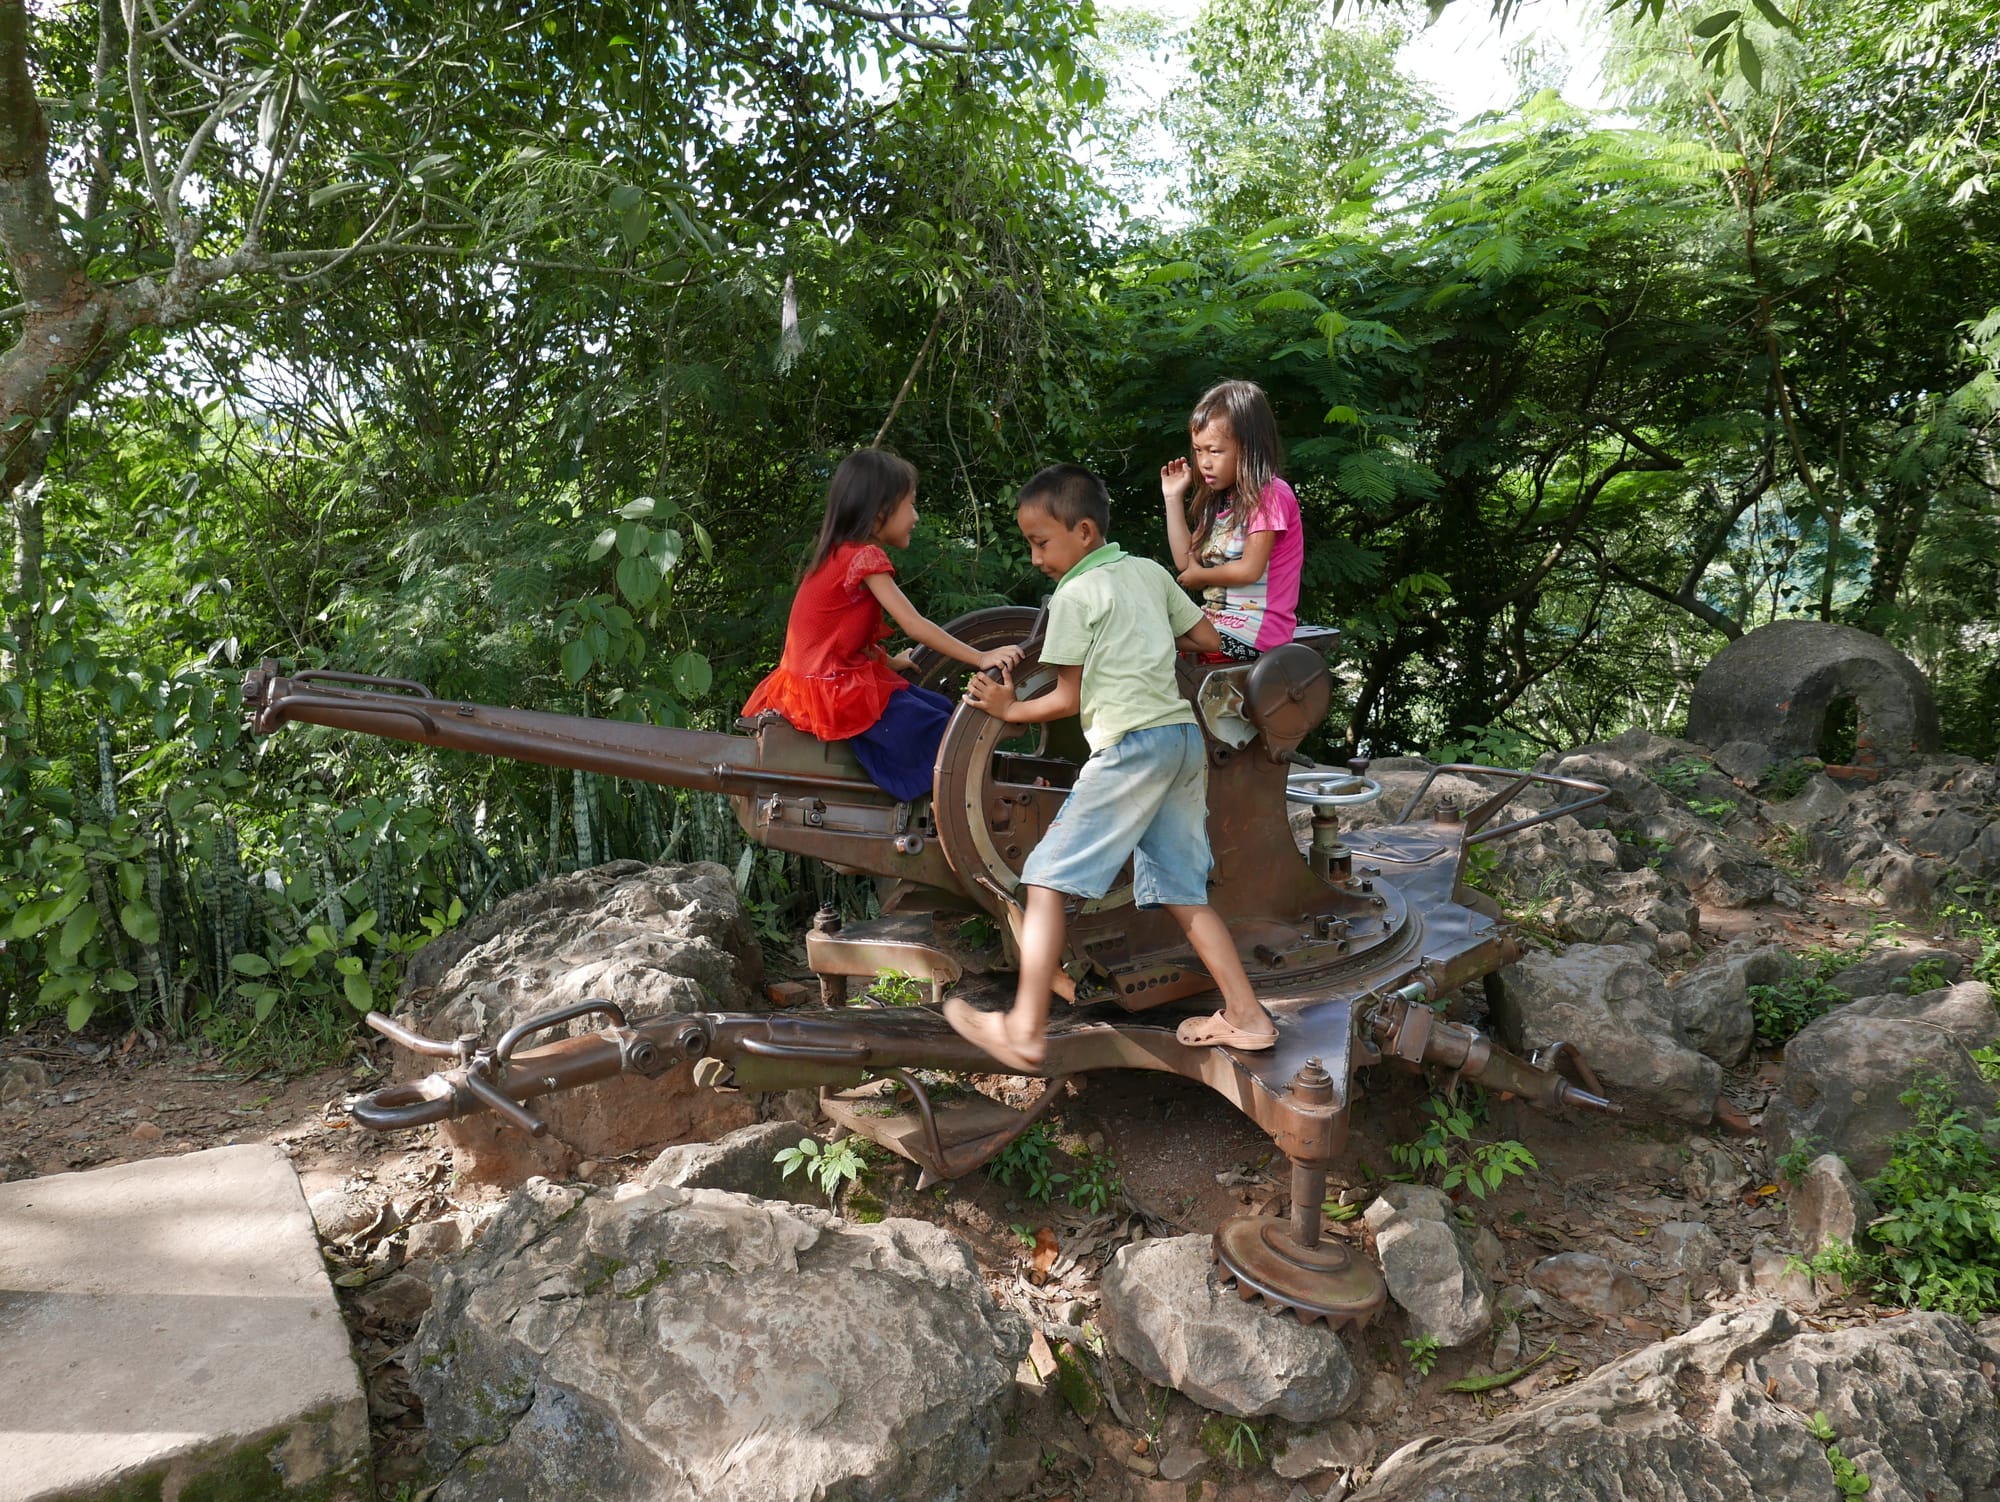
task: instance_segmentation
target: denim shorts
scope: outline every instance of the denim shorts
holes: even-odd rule
[[[1055,820],[1027,859],[1021,881],[1087,899],[1101,898],[1111,887],[1129,856],[1134,864],[1134,899],[1139,907],[1206,905],[1212,857],[1206,826],[1207,761],[1201,731],[1189,722],[1129,731],[1113,745],[1090,755]]]

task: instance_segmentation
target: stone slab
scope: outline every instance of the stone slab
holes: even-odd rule
[[[366,1399],[296,1174],[279,1149],[247,1144],[0,1186],[0,1502],[75,1502],[102,1497],[311,1498],[316,1502],[370,1495]]]

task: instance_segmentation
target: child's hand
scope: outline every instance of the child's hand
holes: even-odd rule
[[[906,650],[888,658],[888,665],[893,671],[914,677],[919,670],[912,650]]]
[[[1185,457],[1177,457],[1161,467],[1160,476],[1163,499],[1170,504],[1179,504],[1183,502],[1194,480]]]
[[[999,664],[1001,676],[997,681],[987,676],[983,670],[972,676],[968,683],[965,695],[965,702],[1003,721],[1009,718],[1009,711],[1017,702],[1011,675],[1011,664]]]
[[[1202,565],[1191,564],[1186,568],[1182,569],[1177,576],[1177,580],[1184,588],[1193,589],[1203,587],[1207,581],[1206,577],[1207,571]]]
[[[1009,670],[1020,662],[1024,654],[1022,648],[1017,645],[1009,645],[981,653],[976,666],[982,673],[988,669],[999,668],[1005,670]]]

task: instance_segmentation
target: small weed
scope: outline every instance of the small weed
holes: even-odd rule
[[[1923,960],[1912,967],[1907,976],[1897,983],[1897,988],[1913,996],[1948,985],[1948,978],[1942,961],[1934,956]]]
[[[1867,1495],[1872,1488],[1872,1481],[1862,1469],[1842,1453],[1836,1442],[1837,1434],[1823,1412],[1815,1410],[1808,1426],[1809,1435],[1824,1447],[1838,1495],[1843,1499],[1855,1499]]]
[[[998,928],[991,919],[976,915],[966,919],[960,924],[957,932],[960,942],[969,948],[982,950],[992,947],[998,940]]]
[[[1346,1222],[1358,1218],[1362,1213],[1362,1207],[1359,1203],[1345,1204],[1336,1199],[1329,1198],[1322,1203],[1322,1211],[1325,1216],[1337,1222]]]
[[[1688,758],[1654,769],[1650,778],[1664,790],[1678,797],[1684,798],[1695,790],[1704,774],[1710,770],[1710,764],[1697,759]]]
[[[1773,863],[1795,877],[1803,879],[1810,875],[1809,864],[1811,856],[1809,834],[1802,828],[1783,826],[1762,843],[1763,852]]]
[[[922,1005],[929,997],[929,986],[927,982],[894,970],[880,970],[866,995],[891,1007],[908,1007]]]
[[[1469,847],[1465,850],[1461,878],[1466,885],[1494,897],[1506,895],[1506,884],[1500,870],[1501,860],[1498,850],[1490,844]]]
[[[1754,985],[1747,988],[1758,1037],[1769,1043],[1784,1043],[1821,1015],[1852,999],[1810,966],[1805,966],[1792,978],[1774,985]]]
[[[797,1147],[784,1149],[775,1154],[773,1161],[782,1167],[782,1177],[789,1178],[794,1171],[803,1169],[807,1178],[833,1203],[844,1186],[860,1182],[866,1174],[867,1164],[857,1144],[861,1140],[850,1136],[830,1144],[822,1144],[810,1137],[803,1138]]]
[[[1989,1045],[1971,1051],[1969,1056],[1977,1069],[1982,1079],[1990,1083],[2000,1082],[2000,1045]]]
[[[1054,1171],[1050,1153],[1054,1141],[1047,1123],[1035,1123],[1005,1147],[986,1167],[988,1175],[1004,1187],[1013,1188],[1017,1178],[1021,1180],[1022,1193],[1031,1201],[1049,1202],[1057,1189],[1069,1181],[1069,1175]]]
[[[1997,900],[1992,890],[1967,886],[1957,889],[1957,895],[1968,900],[1964,903],[1950,903],[1939,914],[1941,926],[1970,941],[1980,950],[1970,966],[1970,977],[1991,985],[2000,985],[2000,922],[1980,906],[1969,905],[1977,898],[1990,905]]]
[[[1259,1426],[1249,1421],[1214,1415],[1203,1423],[1198,1436],[1201,1445],[1213,1456],[1240,1471],[1263,1461],[1262,1434]]]
[[[1689,801],[1688,806],[1693,813],[1700,817],[1724,826],[1738,813],[1738,808],[1734,801],[1726,798],[1707,801]]]
[[[1799,1138],[1790,1149],[1776,1157],[1773,1163],[1774,1171],[1788,1183],[1797,1184],[1801,1183],[1812,1162],[1820,1155],[1820,1139],[1816,1134]]]
[[[1868,1186],[1880,1212],[1868,1231],[1881,1253],[1866,1255],[1866,1274],[1903,1303],[1973,1318],[2000,1305],[2000,1160],[1988,1138],[2000,1122],[1975,1124],[1956,1102],[1950,1081],[1942,1077],[1920,1077],[1899,1098],[1915,1123],[1892,1139],[1890,1160]]]
[[[1440,1344],[1436,1337],[1428,1334],[1420,1334],[1401,1342],[1412,1367],[1419,1375],[1427,1377],[1434,1370],[1440,1351]]]
[[[1759,795],[1770,802],[1784,802],[1798,796],[1825,765],[1816,758],[1795,758],[1777,764],[1766,772],[1759,786]]]
[[[1122,1181],[1116,1175],[1115,1164],[1109,1155],[1086,1151],[1075,1161],[1076,1171],[1070,1181],[1067,1194],[1070,1204],[1094,1215],[1102,1213],[1114,1197],[1123,1193]]]
[[[1430,1118],[1421,1134],[1411,1142],[1391,1144],[1391,1156],[1407,1176],[1419,1182],[1436,1181],[1447,1193],[1462,1189],[1481,1201],[1509,1176],[1521,1176],[1540,1165],[1518,1140],[1480,1142],[1473,1135],[1473,1129],[1485,1116],[1483,1092],[1469,1091],[1466,1102],[1434,1095],[1425,1101],[1423,1108]]]

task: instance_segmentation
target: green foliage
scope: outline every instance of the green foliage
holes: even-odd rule
[[[1918,995],[1948,984],[1944,963],[1933,956],[1920,961],[1898,983],[1898,987],[1911,995]]]
[[[1074,1158],[1075,1173],[1070,1177],[1067,1195],[1070,1204],[1093,1215],[1101,1214],[1115,1197],[1123,1193],[1122,1181],[1117,1177],[1115,1164],[1108,1154],[1085,1151]]]
[[[1678,797],[1684,798],[1695,791],[1702,777],[1712,769],[1708,763],[1694,759],[1683,759],[1654,769],[1651,774],[1652,780],[1664,790]]]
[[[1907,1304],[1976,1318],[2000,1305],[2000,1162],[1988,1138],[2000,1128],[2000,1120],[1977,1125],[1956,1103],[1947,1079],[1923,1076],[1899,1097],[1914,1122],[1892,1140],[1889,1162],[1868,1185],[1879,1212],[1868,1233],[1881,1251],[1867,1255],[1867,1270],[1886,1294]]]
[[[921,1005],[929,999],[930,989],[928,983],[894,970],[879,971],[866,995],[889,1006],[906,1007]]]
[[[1759,1039],[1775,1044],[1786,1042],[1817,1017],[1852,1000],[1826,977],[1843,966],[1838,958],[1828,956],[1815,959],[1809,955],[1794,975],[1779,983],[1752,985],[1746,989]]]
[[[1441,1348],[1437,1337],[1426,1334],[1421,1334],[1401,1341],[1411,1367],[1421,1376],[1428,1377],[1436,1365]]]
[[[1719,798],[1714,800],[1689,800],[1688,806],[1693,814],[1720,824],[1725,824],[1738,813],[1738,807],[1732,799]]]
[[[1872,1481],[1862,1469],[1842,1453],[1836,1441],[1838,1435],[1823,1412],[1815,1410],[1807,1430],[1815,1440],[1825,1447],[1825,1453],[1833,1478],[1838,1496],[1845,1500],[1866,1496],[1872,1488]]]
[[[1787,1151],[1777,1156],[1773,1162],[1773,1170],[1788,1183],[1796,1184],[1801,1183],[1812,1162],[1822,1153],[1821,1140],[1817,1135],[1808,1135],[1798,1139]]]
[[[1788,800],[1803,792],[1813,777],[1823,770],[1823,764],[1815,758],[1794,758],[1778,762],[1766,771],[1759,785],[1759,793],[1768,801],[1779,802]]]
[[[1263,1424],[1212,1413],[1203,1422],[1197,1434],[1197,1441],[1208,1454],[1240,1471],[1262,1463],[1265,1457],[1263,1446]]]
[[[986,1166],[987,1174],[1003,1187],[1014,1188],[1018,1178],[1022,1194],[1031,1201],[1049,1202],[1057,1189],[1069,1182],[1069,1175],[1055,1171],[1051,1152],[1055,1145],[1053,1136],[1047,1124],[1039,1122],[1030,1126],[998,1153]]]
[[[1465,1192],[1481,1201],[1509,1177],[1523,1176],[1539,1164],[1519,1140],[1479,1141],[1473,1135],[1476,1122],[1473,1109],[1457,1100],[1435,1095],[1427,1098],[1422,1107],[1428,1118],[1422,1133],[1414,1141],[1391,1144],[1390,1154],[1404,1174],[1420,1182],[1435,1182],[1448,1193]],[[1483,1119],[1483,1096],[1466,1092],[1479,1109]]]
[[[1977,953],[1969,968],[1971,978],[2000,987],[2000,924],[1985,909],[1961,903],[1946,904],[1940,913],[1940,921],[1946,928],[1976,945]]]
[[[774,1155],[774,1162],[782,1167],[782,1177],[789,1178],[794,1171],[803,1170],[806,1178],[826,1195],[830,1203],[835,1202],[843,1188],[860,1183],[866,1175],[867,1164],[859,1148],[861,1140],[850,1136],[829,1144],[823,1144],[811,1137],[802,1138],[796,1147],[783,1149]]]

